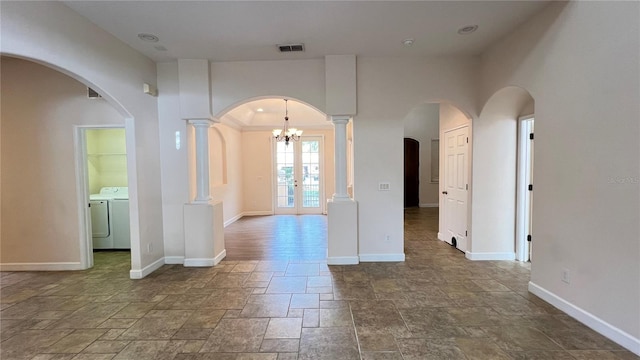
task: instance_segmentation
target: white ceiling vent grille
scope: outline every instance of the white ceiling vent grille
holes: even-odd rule
[[[96,91],[88,87],[87,88],[87,95],[89,99],[95,99],[102,98],[102,96]]]
[[[300,43],[298,44],[287,44],[277,45],[279,49],[280,52],[304,52],[304,44]]]

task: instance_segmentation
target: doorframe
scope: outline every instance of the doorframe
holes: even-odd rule
[[[516,260],[525,262],[530,260],[530,253],[527,238],[529,234],[531,222],[531,215],[532,191],[527,190],[527,186],[532,179],[533,173],[533,159],[532,144],[529,138],[529,134],[533,132],[534,113],[530,115],[522,116],[518,118],[518,150],[517,175],[516,236],[515,242],[516,254]]]
[[[445,214],[445,206],[446,206],[442,192],[447,188],[444,180],[446,175],[444,170],[446,160],[445,155],[446,146],[445,135],[448,132],[457,130],[468,127],[467,135],[469,139],[467,146],[467,167],[469,188],[467,192],[467,219],[466,223],[468,233],[466,238],[467,244],[467,252],[470,252],[472,233],[471,210],[472,204],[473,174],[472,170],[473,146],[473,128],[471,118],[468,123],[443,130],[442,127],[439,132],[440,137],[439,148],[440,152],[439,161],[439,171],[440,175],[439,182],[439,218],[437,238],[442,241],[451,245],[445,234],[446,227]]]
[[[466,203],[465,215],[466,219],[465,224],[466,231],[465,242],[465,251],[458,249],[466,254],[470,252],[471,246],[471,224],[470,220],[471,212],[472,170],[471,166],[472,162],[472,128],[470,123],[446,129],[442,131],[440,141],[440,175],[441,177],[439,181],[440,185],[440,191],[439,196],[442,201],[442,206],[439,212],[439,217],[442,217],[442,228],[439,227],[438,238],[450,245],[452,245],[451,241],[445,233],[447,228],[446,215],[446,202],[442,193],[447,187],[446,178],[446,134],[453,131],[457,131],[467,127],[467,135],[468,141],[466,144],[466,159],[467,163],[465,169],[467,172],[467,183],[468,187],[466,190]]]
[[[296,146],[295,143],[303,141],[304,138],[315,137],[320,138],[320,151],[319,162],[321,179],[319,188],[320,192],[319,196],[320,206],[320,214],[326,214],[327,211],[326,206],[326,201],[323,201],[326,192],[325,181],[326,177],[325,172],[325,134],[307,134],[301,136],[300,140],[291,142],[291,145]],[[305,213],[299,213],[299,210],[296,205],[294,214],[278,214],[277,197],[278,184],[277,177],[277,143],[272,136],[271,139],[271,162],[272,174],[271,178],[272,186],[272,206],[274,215],[305,215]],[[294,168],[296,165],[295,147],[294,149]]]
[[[74,135],[75,177],[76,177],[77,201],[79,228],[79,239],[80,261],[82,269],[92,268],[94,264],[92,235],[91,218],[91,214],[88,205],[90,201],[90,196],[88,169],[88,159],[86,137],[86,130],[113,129],[125,129],[125,138],[130,136],[125,125],[113,124],[105,125],[74,125]],[[126,160],[129,164],[131,155],[127,146]],[[131,180],[127,170],[127,184],[129,187]],[[126,138],[126,144],[129,144]],[[129,204],[131,208],[131,200]],[[131,261],[133,262],[133,256]]]

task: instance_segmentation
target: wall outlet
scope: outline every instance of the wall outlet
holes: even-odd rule
[[[390,183],[379,183],[379,191],[389,191],[390,189]]]
[[[385,242],[391,242],[391,240],[390,235],[386,234],[388,235],[385,235]]]
[[[563,269],[561,275],[561,281],[567,284],[570,284],[570,273],[568,269]]]
[[[147,251],[148,253],[152,253],[153,249],[153,245],[152,243],[148,243],[147,246]]]

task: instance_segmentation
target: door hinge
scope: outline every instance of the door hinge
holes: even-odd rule
[[[90,208],[91,207],[91,203],[88,203],[88,207]]]
[[[468,184],[466,184],[466,190],[468,190]]]
[[[465,236],[468,236],[468,231],[465,231]]]
[[[528,190],[531,191],[533,191],[533,185],[531,184],[528,185]]]
[[[529,139],[532,140],[534,140],[534,133],[530,133],[529,135]]]
[[[531,235],[527,235],[527,241],[530,242],[532,241],[532,236]]]
[[[467,136],[466,141],[466,143],[470,142],[468,141],[469,139]]]

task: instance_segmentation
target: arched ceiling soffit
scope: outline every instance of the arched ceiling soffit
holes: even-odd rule
[[[220,117],[222,123],[246,130],[269,130],[283,126],[285,114],[285,101],[281,98],[267,98],[250,101],[242,104],[232,109]],[[327,116],[323,113],[310,106],[298,101],[292,99],[288,99],[288,107],[289,125],[296,128],[305,129],[332,128],[332,123],[327,120]]]

